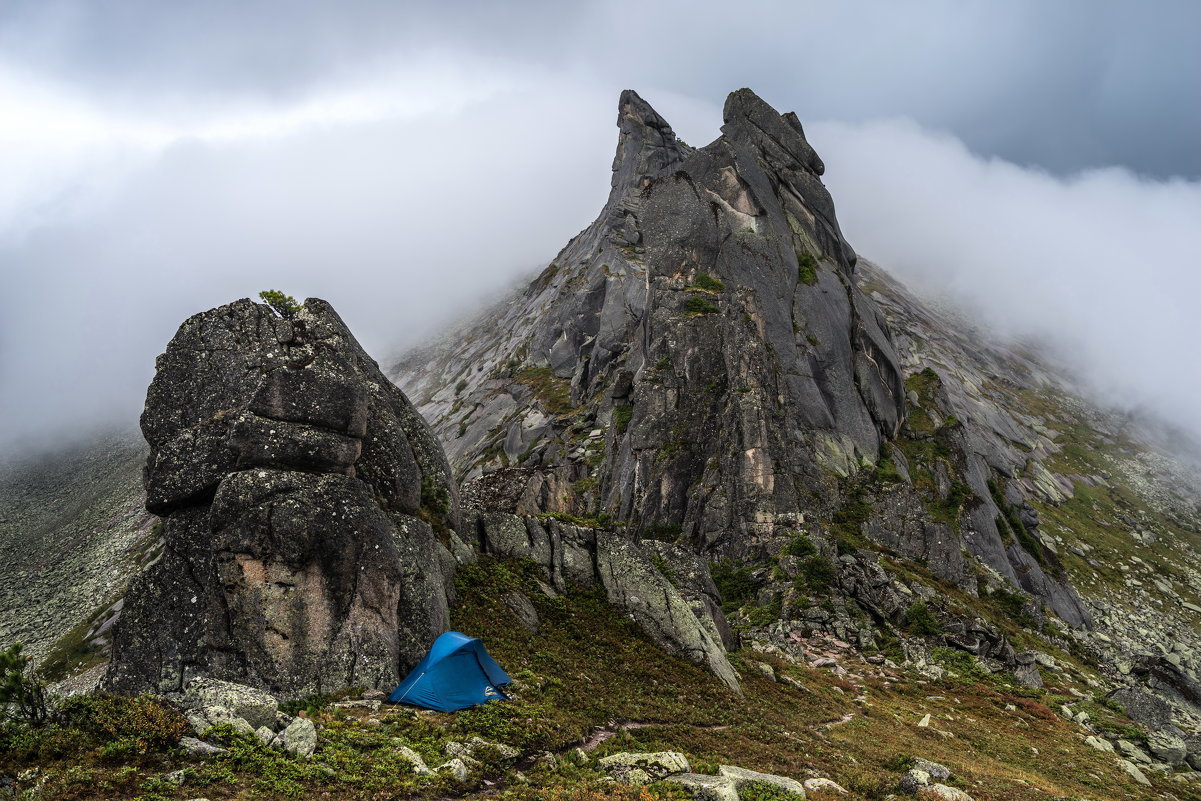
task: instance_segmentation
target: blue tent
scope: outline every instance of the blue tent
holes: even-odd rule
[[[425,657],[404,679],[387,700],[392,703],[405,703],[446,712],[462,709],[494,700],[508,700],[498,688],[510,684],[510,678],[488,654],[481,640],[453,631],[442,634],[434,643]]]

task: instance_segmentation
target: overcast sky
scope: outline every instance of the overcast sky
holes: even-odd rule
[[[1087,0],[773,3],[629,2],[328,2],[0,0],[0,453],[61,440],[101,423],[135,420],[157,355],[187,315],[268,288],[330,299],[373,353],[382,356],[421,339],[541,265],[595,216],[607,191],[618,92],[634,87],[694,146],[716,137],[725,94],[748,85],[780,110],[796,110],[823,159],[845,232],[856,249],[917,288],[950,297],[1009,335],[1041,338],[1060,351],[1107,401],[1150,409],[1201,432],[1201,377],[1195,304],[1201,289],[1201,5],[1190,0],[1126,3]]]

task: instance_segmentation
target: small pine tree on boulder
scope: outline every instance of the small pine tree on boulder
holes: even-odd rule
[[[277,313],[285,319],[292,319],[304,307],[296,302],[295,298],[277,290],[266,290],[259,293],[259,297]]]

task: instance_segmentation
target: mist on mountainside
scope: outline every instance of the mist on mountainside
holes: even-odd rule
[[[693,146],[715,138],[720,101],[733,85],[750,85],[778,108],[795,110],[829,165],[825,175],[852,245],[904,280],[964,305],[1004,335],[1045,340],[1108,402],[1157,414],[1193,431],[1201,430],[1193,402],[1200,379],[1190,352],[1196,327],[1184,304],[1197,291],[1198,215],[1197,109],[1185,102],[1199,57],[1187,43],[1192,4],[1167,2],[1156,16],[1131,7],[1017,2],[996,8],[931,4],[926,15],[890,6],[764,4],[732,20],[719,9],[533,3],[520,10],[351,4],[314,22],[305,15],[283,17],[261,6],[212,4],[183,17],[153,3],[131,2],[115,14],[64,0],[11,5],[0,28],[0,262],[5,288],[0,306],[0,454],[54,447],[108,424],[130,425],[138,416],[155,357],[186,315],[269,288],[328,298],[378,357],[419,342],[453,319],[469,315],[551,260],[564,239],[586,225],[603,196],[614,138],[613,104],[621,88],[639,89]],[[631,18],[649,30],[677,30],[651,47],[629,31]],[[752,52],[727,46],[730,40],[759,42]]]
[[[524,128],[519,109],[494,105],[463,113],[461,142],[422,125],[397,123],[355,133],[303,133],[269,149],[259,144],[182,145],[149,162],[118,187],[106,208],[75,212],[1,244],[4,264],[20,266],[8,274],[3,321],[0,402],[7,413],[0,432],[5,454],[85,434],[97,426],[132,422],[137,417],[155,357],[184,315],[269,287],[333,300],[377,357],[417,343],[453,319],[470,314],[552,258],[559,242],[582,226],[609,165],[597,152],[612,145],[610,100],[602,124],[594,107],[576,117],[595,132],[550,156],[520,146],[535,131]],[[1201,288],[1189,254],[1201,253],[1201,184],[1143,179],[1116,169],[1065,178],[974,156],[957,140],[903,122],[863,124],[821,123],[809,125],[852,246],[919,289],[963,304],[1003,335],[1045,341],[1106,404],[1143,409],[1194,432],[1201,431],[1194,401],[1201,381],[1192,353],[1197,324],[1187,305]],[[481,125],[508,133],[489,150],[468,147],[469,132]],[[457,147],[459,160],[434,156],[413,165],[407,154]]]

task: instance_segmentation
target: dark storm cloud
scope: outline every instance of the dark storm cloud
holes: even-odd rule
[[[1201,50],[1194,39],[1201,28],[1201,4],[1188,0],[1143,3],[1096,0],[1015,0],[999,3],[928,0],[924,2],[749,2],[738,6],[684,2],[498,3],[481,0],[435,3],[206,0],[202,2],[40,0],[6,3],[0,22],[0,51],[9,60],[99,93],[110,102],[153,108],[164,114],[253,96],[279,102],[433,50],[574,74],[607,87],[647,86],[714,100],[743,84],[811,119],[861,120],[900,116],[955,133],[976,152],[1064,173],[1092,166],[1122,165],[1153,176],[1201,175]]]
[[[1201,55],[1185,41],[1201,20],[1201,5],[1082,2],[783,3],[703,6],[695,3],[291,2],[0,2],[0,455],[110,422],[135,420],[157,354],[187,315],[268,288],[327,298],[379,358],[478,308],[552,257],[599,209],[608,186],[617,92],[636,87],[694,145],[716,137],[725,93],[749,85],[781,110],[797,110],[829,165],[827,176],[848,236],[857,249],[903,277],[975,307],[1006,334],[1043,337],[1068,355],[1106,400],[1147,407],[1201,430],[1193,401],[1201,386],[1191,345],[1198,333],[1185,301],[1198,294],[1201,103],[1195,102]]]

